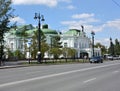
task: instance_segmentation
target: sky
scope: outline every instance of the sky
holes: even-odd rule
[[[94,31],[95,33],[95,43],[99,43],[98,42],[106,46],[109,46],[110,44],[110,37],[111,37],[114,43],[115,39],[118,39],[120,42],[120,0],[12,0],[12,8],[15,9],[14,14],[17,16],[13,19],[11,19],[11,22],[13,22],[17,21],[17,24],[20,25],[31,24],[35,26],[37,26],[38,22],[39,21],[34,19],[35,13],[41,14],[39,15],[44,15],[45,21],[40,23],[43,24],[48,24],[50,29],[52,29],[56,30],[60,32],[64,32],[74,28],[75,29],[81,29],[81,25],[83,25],[87,36],[90,38],[91,38],[91,31]]]

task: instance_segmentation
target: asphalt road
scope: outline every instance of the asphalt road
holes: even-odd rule
[[[80,64],[73,64],[59,65],[41,66],[24,67],[20,68],[2,69],[0,69],[0,91],[120,91],[120,60],[116,61],[113,61],[105,62],[101,64],[92,64],[88,63]]]

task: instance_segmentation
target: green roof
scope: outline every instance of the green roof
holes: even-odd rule
[[[34,29],[26,31],[27,34],[32,35],[35,33],[33,32],[38,30],[37,29]]]
[[[64,33],[64,34],[69,35],[76,35],[80,34],[81,31],[76,29],[70,29],[70,30]]]
[[[25,32],[30,36],[31,36],[35,33],[33,32],[38,30],[38,28],[35,28],[31,25],[24,25],[22,26],[18,26],[16,30],[13,28],[12,27],[10,31],[9,32],[10,34],[15,35],[20,35],[18,34],[23,33],[21,32],[25,30]],[[42,27],[41,31],[45,34],[58,34],[56,30],[49,29],[47,24],[44,24]]]
[[[47,29],[42,29],[42,32],[45,34],[58,34],[55,30]]]
[[[58,34],[56,30],[49,29],[47,24],[44,24],[42,27],[42,32],[45,34]]]

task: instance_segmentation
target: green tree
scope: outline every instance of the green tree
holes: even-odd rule
[[[60,40],[60,36],[56,35],[58,36],[51,36],[51,43],[50,48],[51,48],[49,52],[51,53],[49,54],[52,54],[54,58],[60,58],[58,57],[62,54],[62,50],[59,48],[62,48]]]
[[[120,43],[117,38],[116,40],[115,38],[115,46],[114,44],[115,55],[120,55]]]
[[[38,49],[38,31],[34,31],[34,36],[33,34],[32,39],[31,43],[32,43],[30,48],[31,50],[32,59],[33,57],[35,59],[37,55]],[[43,58],[44,57],[44,53],[49,50],[49,47],[47,43],[46,42],[46,38],[42,31],[40,31],[41,41],[41,57]]]
[[[64,57],[67,58],[74,58],[77,51],[75,49],[69,48],[63,48],[62,51]]]
[[[59,48],[53,48],[50,50],[50,54],[52,54],[55,59],[59,58],[59,57],[62,53],[61,49]]]
[[[42,58],[44,58],[44,53],[49,50],[49,47],[47,43],[46,42],[42,42],[41,45],[42,49],[41,47],[42,56],[41,54]]]
[[[51,47],[56,48],[62,48],[62,45],[61,47],[62,42],[60,42],[60,36],[58,35],[56,36],[51,36]]]
[[[13,13],[13,10],[11,6],[11,2],[12,4],[11,0],[0,0],[0,60],[1,60],[3,55],[4,55],[4,35],[8,30],[9,32],[10,27],[9,26],[10,18],[14,17],[13,16],[12,11]],[[0,63],[1,65],[1,62]]]
[[[112,43],[112,38],[110,38],[110,47],[108,49],[108,53],[112,55],[116,55],[115,54],[114,46],[115,46],[113,42]]]
[[[76,50],[71,48],[68,50],[68,56],[72,58],[74,58],[76,53]]]
[[[27,50],[26,47],[26,43],[29,35],[28,34],[26,31],[28,30],[27,27],[27,25],[23,26],[22,28],[18,28],[16,31],[16,36],[19,36],[23,42],[24,54],[24,56]],[[25,56],[24,57],[25,59]]]
[[[30,49],[32,58],[35,59],[36,59],[36,57],[38,49],[38,43],[37,39],[38,39],[37,35],[37,31],[34,31],[34,35],[32,37]]]
[[[22,59],[24,55],[25,54],[21,54],[23,53],[19,50],[17,50],[14,52],[14,56],[18,59]]]
[[[95,43],[97,44],[93,47],[98,48],[102,49],[101,50],[101,54],[103,55],[107,53],[107,48],[103,45],[100,43]]]

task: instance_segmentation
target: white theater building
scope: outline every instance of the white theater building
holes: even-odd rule
[[[91,38],[89,38],[87,37],[85,32],[82,30],[74,29],[70,29],[70,30],[66,32],[61,35],[61,39],[63,47],[66,47],[75,49],[77,52],[76,57],[79,58],[84,58],[84,56],[91,57],[92,57],[93,53],[92,48]],[[100,48],[94,48],[94,55],[97,56],[101,56],[101,52]]]
[[[91,57],[93,53],[92,49],[91,38],[88,38],[86,34],[82,28],[82,30],[74,29],[70,29],[66,32],[62,33],[59,33],[55,30],[49,29],[47,24],[43,25],[42,29],[41,29],[45,35],[46,36],[46,40],[48,41],[45,41],[49,44],[51,44],[51,36],[55,36],[59,35],[61,38],[62,46],[65,47],[72,48],[76,50],[77,52],[75,56],[77,58],[83,58],[84,56]],[[10,51],[14,51],[18,49],[22,51],[24,51],[24,45],[23,47],[24,43],[23,40],[20,36],[16,36],[16,32],[20,31],[19,30],[24,28],[24,26],[23,26],[19,27],[20,28],[14,30],[13,28],[9,33],[6,33],[5,38],[6,46],[12,50]],[[27,30],[26,31],[29,35],[30,36],[34,33],[32,32],[38,30],[31,25],[27,25],[26,28]],[[100,48],[94,48],[94,55],[97,56],[101,56],[101,52]],[[45,56],[48,57],[49,57],[47,53]]]

